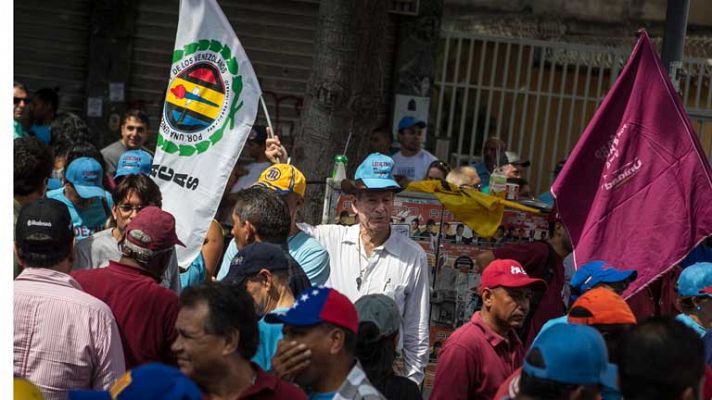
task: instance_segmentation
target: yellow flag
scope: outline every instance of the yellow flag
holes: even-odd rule
[[[515,202],[505,200],[498,197],[485,194],[469,188],[459,188],[449,185],[443,186],[441,181],[433,180],[410,182],[405,191],[432,193],[443,204],[445,208],[453,214],[454,218],[470,227],[478,236],[486,238],[492,237],[501,223],[505,207],[538,214],[539,210],[527,207]]]

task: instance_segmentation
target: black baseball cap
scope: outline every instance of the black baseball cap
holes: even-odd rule
[[[73,224],[67,206],[58,200],[46,198],[42,198],[23,206],[19,213],[15,229],[15,242],[17,247],[27,253],[43,254],[50,256],[65,256],[71,248],[74,237]]]
[[[260,270],[265,269],[272,272],[281,271],[288,271],[290,267],[290,263],[284,249],[278,245],[272,243],[262,242],[254,242],[241,249],[231,262],[229,271],[224,282],[240,285],[249,277],[257,274]]]

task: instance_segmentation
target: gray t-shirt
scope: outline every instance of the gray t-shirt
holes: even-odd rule
[[[75,258],[73,269],[78,270],[98,268],[103,268],[108,266],[110,260],[117,261],[121,258],[121,253],[118,247],[118,243],[111,233],[113,228],[110,228],[96,233],[90,236],[77,243],[75,251]],[[166,269],[163,274],[161,285],[172,290],[177,293],[180,293],[181,288],[176,254],[174,249],[171,258]]]
[[[122,140],[118,140],[102,149],[101,153],[106,163],[106,173],[112,176],[114,175],[117,167],[118,161],[120,157],[128,148],[120,141]]]

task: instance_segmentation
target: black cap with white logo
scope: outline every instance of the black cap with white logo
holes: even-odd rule
[[[15,242],[17,247],[28,253],[43,254],[55,254],[62,255],[67,253],[72,246],[74,235],[71,217],[66,205],[55,199],[42,198],[23,206],[19,213],[15,229]]]

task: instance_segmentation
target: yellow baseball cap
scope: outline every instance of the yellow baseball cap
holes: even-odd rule
[[[23,378],[18,377],[14,377],[13,384],[14,399],[18,400],[42,400],[43,396],[37,386],[32,383],[28,380]]]
[[[274,164],[262,172],[256,184],[270,188],[280,194],[287,194],[293,192],[304,198],[306,188],[306,180],[304,175],[294,166],[287,164]]]

